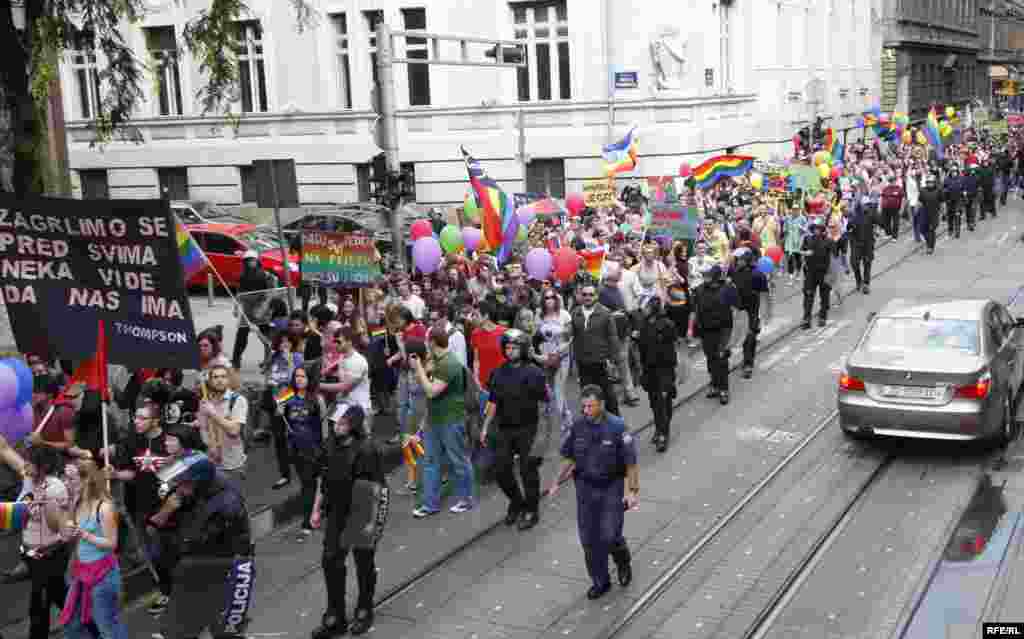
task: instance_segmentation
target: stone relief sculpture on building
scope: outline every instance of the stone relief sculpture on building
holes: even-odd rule
[[[682,78],[686,71],[687,56],[687,39],[681,35],[680,30],[675,27],[662,26],[651,39],[650,49],[656,89],[661,90],[678,90],[682,88]]]

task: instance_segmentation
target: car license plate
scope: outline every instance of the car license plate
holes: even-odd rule
[[[944,392],[942,388],[932,387],[908,386],[883,386],[883,394],[887,397],[906,399],[915,399],[934,400],[940,398]]]

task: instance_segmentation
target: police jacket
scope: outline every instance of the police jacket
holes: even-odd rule
[[[739,305],[738,293],[734,287],[723,280],[707,280],[697,288],[695,296],[695,329],[698,334],[703,335],[705,331],[722,330],[733,326],[732,308]]]
[[[592,486],[607,486],[615,482],[623,485],[627,466],[635,465],[637,461],[635,442],[623,419],[610,413],[605,413],[601,422],[595,422],[584,416],[577,418],[573,423],[568,434],[563,440],[560,451],[562,457],[575,462],[574,478]]]
[[[250,554],[252,542],[248,510],[240,488],[217,470],[213,479],[207,482],[198,482],[193,496],[185,499],[179,515],[183,522],[180,529],[181,549],[183,555],[219,557],[229,557]]]
[[[646,370],[664,368],[675,369],[678,363],[677,352],[675,346],[678,336],[676,324],[664,312],[657,315],[638,322],[638,333],[637,344],[642,368]]]
[[[323,507],[329,521],[337,523],[342,528],[351,510],[353,486],[356,480],[365,480],[387,485],[381,449],[372,438],[353,438],[347,446],[341,440],[332,434],[322,450],[317,462],[317,476],[322,482]]]
[[[820,236],[812,234],[803,239],[802,250],[811,252],[809,254],[804,253],[804,261],[805,273],[814,277],[822,277],[827,273],[830,266],[831,257],[834,250],[834,243],[825,236]]]
[[[730,277],[738,295],[738,308],[745,311],[755,311],[759,310],[760,293],[768,291],[768,281],[765,275],[755,270],[751,264],[745,264],[744,266],[735,270]]]
[[[848,221],[847,234],[850,241],[855,244],[863,253],[873,253],[875,246],[875,239],[874,228],[877,221],[874,209],[863,206],[858,202],[854,207]]]
[[[976,196],[979,187],[978,178],[972,173],[966,173],[961,179],[961,188],[968,193],[969,198]]]
[[[937,223],[940,213],[940,207],[942,200],[942,195],[938,189],[934,186],[922,187],[919,194],[919,202],[926,216],[933,223]]]
[[[611,312],[601,304],[596,303],[588,322],[584,314],[582,305],[575,307],[572,312],[573,348],[577,362],[581,364],[598,364],[610,359],[617,359],[620,348],[620,340],[615,320]]]

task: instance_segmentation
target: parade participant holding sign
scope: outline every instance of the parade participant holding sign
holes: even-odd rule
[[[199,636],[208,626],[214,637],[242,638],[254,584],[254,559],[248,510],[240,489],[204,455],[195,453],[160,471],[160,477],[169,500],[176,502],[177,512],[182,521],[178,531],[178,541],[182,557],[174,572],[174,578],[179,587],[161,623],[163,639],[185,639]]]
[[[373,625],[373,608],[376,584],[375,551],[387,512],[387,486],[381,450],[371,437],[367,437],[363,422],[365,415],[361,406],[353,405],[347,407],[331,425],[331,435],[318,465],[316,497],[309,523],[315,529],[320,529],[326,519],[322,565],[327,594],[327,607],[320,626],[312,634],[313,639],[329,639],[347,634],[362,635]],[[345,600],[347,572],[346,560],[350,550],[354,558],[358,588],[358,597],[354,619],[349,626]],[[373,528],[373,534],[350,546],[345,532],[351,527],[350,519],[362,521],[366,513],[373,515],[369,521]],[[367,495],[377,494],[377,503],[364,503]],[[356,490],[360,483],[372,484],[370,491]]]

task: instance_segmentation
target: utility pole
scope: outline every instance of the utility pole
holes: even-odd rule
[[[390,226],[394,249],[401,268],[406,269],[405,240],[403,236],[400,212],[406,183],[401,173],[396,113],[397,101],[394,77],[394,64],[416,64],[462,66],[505,67],[522,67],[526,65],[525,43],[521,42],[459,36],[432,34],[421,31],[392,31],[383,19],[375,28],[378,78],[381,92],[380,99],[381,111],[378,126],[382,127],[381,137],[387,170],[384,204],[391,212]],[[415,38],[427,41],[428,54],[426,59],[395,56],[394,37]],[[455,58],[441,58],[441,42],[458,42],[459,56]],[[483,59],[474,59],[470,53],[470,44],[492,45],[484,54],[484,58],[494,58],[493,62]],[[525,183],[525,157],[524,153],[524,179]]]

